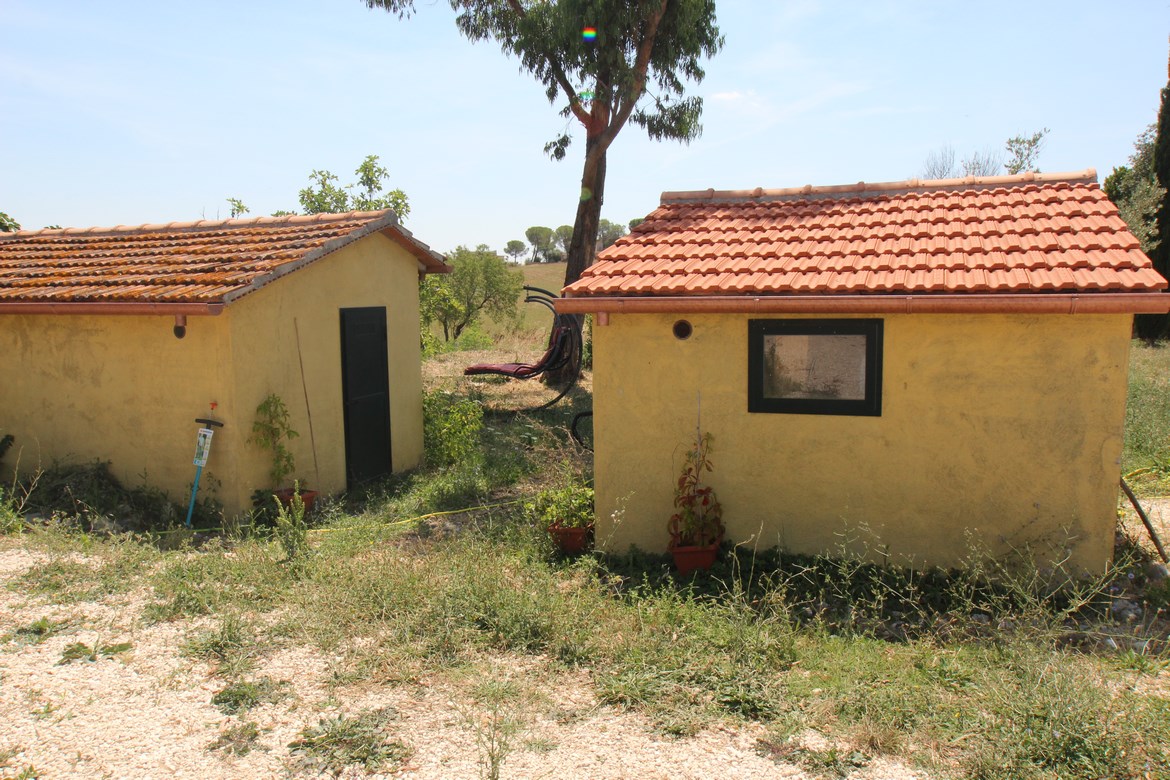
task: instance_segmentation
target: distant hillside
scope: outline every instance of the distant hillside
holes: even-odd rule
[[[559,295],[564,282],[566,267],[566,263],[533,264],[522,266],[525,276],[526,284],[548,290]]]

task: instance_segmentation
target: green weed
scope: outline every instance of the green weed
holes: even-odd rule
[[[63,665],[80,660],[95,662],[102,656],[109,657],[129,651],[132,647],[132,643],[127,642],[111,644],[104,644],[97,641],[91,646],[80,642],[69,644],[63,651],[57,665]]]
[[[357,765],[371,771],[392,770],[401,765],[413,752],[402,741],[391,738],[389,724],[397,717],[391,709],[380,709],[364,712],[352,717],[339,715],[333,718],[321,719],[317,726],[304,729],[300,737],[287,745],[306,767],[340,774],[347,766]]]
[[[463,463],[479,452],[479,439],[483,426],[483,409],[477,402],[469,398],[458,398],[450,393],[435,391],[424,395],[424,446],[428,463],[437,466],[447,466]]]
[[[0,637],[0,643],[15,642],[22,644],[39,644],[58,633],[67,625],[69,621],[54,621],[47,617],[43,617]]]
[[[184,654],[212,663],[216,668],[216,673],[228,678],[232,678],[250,671],[254,667],[260,648],[253,626],[237,614],[229,612],[220,622],[219,627],[200,632],[186,640],[183,647]]]
[[[286,692],[289,685],[286,681],[277,682],[266,675],[254,681],[241,681],[233,683],[218,692],[212,698],[210,702],[225,714],[234,715],[247,711],[261,704],[278,702],[290,695]]]
[[[214,741],[208,745],[208,750],[219,750],[232,755],[241,756],[249,754],[255,747],[260,735],[260,730],[255,722],[246,721],[241,723],[231,725],[224,729]]]

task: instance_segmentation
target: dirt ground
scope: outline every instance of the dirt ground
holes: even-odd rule
[[[731,724],[678,739],[661,735],[643,716],[596,703],[586,671],[564,671],[538,658],[500,657],[465,678],[424,679],[412,684],[331,686],[328,681],[342,659],[302,646],[283,647],[261,657],[249,678],[267,676],[286,684],[286,699],[261,705],[243,716],[226,716],[210,701],[227,683],[205,662],[186,657],[180,650],[188,637],[215,624],[209,620],[150,623],[141,614],[150,594],[144,590],[102,601],[55,606],[43,597],[20,592],[18,577],[47,556],[22,549],[19,539],[0,540],[0,638],[0,689],[0,777],[13,778],[32,766],[36,778],[291,778],[330,776],[302,764],[288,746],[304,729],[336,715],[389,707],[398,713],[389,726],[389,736],[406,744],[412,755],[397,772],[379,775],[351,765],[341,777],[475,778],[482,776],[484,751],[477,742],[491,719],[469,694],[470,677],[523,680],[532,697],[502,715],[516,720],[519,729],[503,762],[501,778],[741,778],[813,778],[801,766],[764,757],[756,749],[762,726]],[[849,775],[854,780],[902,780],[929,776],[896,762],[878,758]],[[246,721],[255,723],[260,733],[247,756],[209,747],[228,728]],[[80,642],[92,647],[129,643],[129,650],[61,664],[66,646]],[[11,639],[14,632],[44,617],[65,626],[39,644]],[[825,749],[824,738],[810,731],[800,738],[816,749]]]
[[[1170,553],[1170,497],[1139,499],[1139,500],[1164,548]],[[1129,501],[1123,497],[1121,507],[1121,527],[1157,560],[1158,554],[1149,533]]]

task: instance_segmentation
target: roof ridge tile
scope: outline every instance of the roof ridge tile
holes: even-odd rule
[[[948,191],[958,192],[973,189],[1021,188],[1031,192],[1041,191],[1039,184],[1062,185],[1097,183],[1097,170],[1090,168],[1076,172],[1050,173],[1027,172],[1013,175],[957,178],[934,180],[911,179],[898,181],[816,186],[809,184],[803,186],[778,189],[726,190],[670,191],[661,193],[661,205],[698,202],[751,200],[755,201],[790,198],[807,198],[811,196],[840,196],[900,193],[914,199],[931,192]]]

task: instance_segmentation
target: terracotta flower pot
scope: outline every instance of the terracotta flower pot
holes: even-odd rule
[[[319,494],[319,491],[304,490],[300,490],[300,498],[304,505],[306,514],[311,511]],[[273,493],[284,507],[291,508],[292,501],[294,492],[293,488],[276,489]]]
[[[566,527],[554,522],[549,526],[548,530],[555,543],[561,552],[570,555],[580,554],[586,551],[590,544],[593,526],[581,527]]]
[[[679,575],[684,576],[696,570],[709,570],[716,559],[719,547],[718,542],[710,545],[700,546],[671,546],[670,550],[674,558],[675,565]]]

